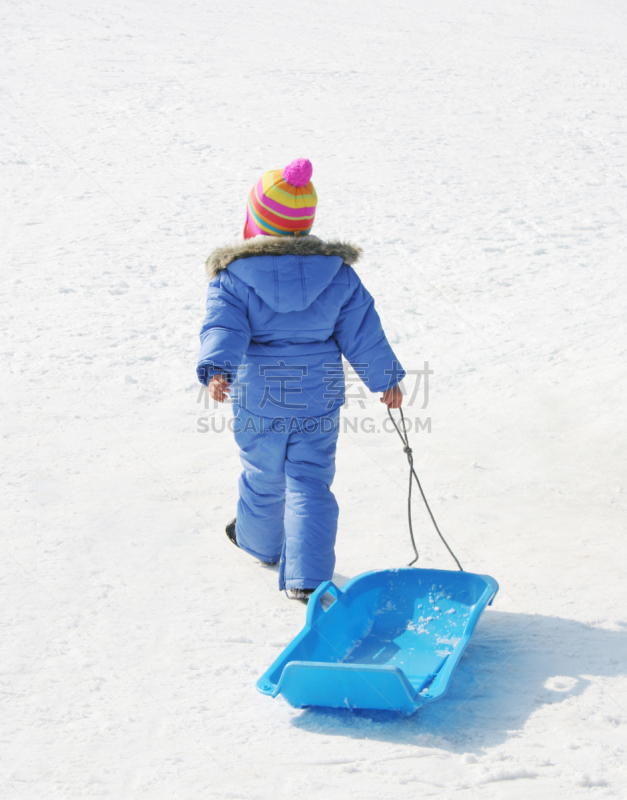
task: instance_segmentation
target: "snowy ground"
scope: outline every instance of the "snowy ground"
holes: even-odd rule
[[[621,0],[453,0],[290,3],[115,0],[103,4],[2,0],[0,4],[2,173],[2,454],[0,726],[1,798],[383,798],[544,798],[623,797],[627,780],[626,400],[627,34],[627,8]],[[212,248],[240,234],[247,191],[260,173],[299,156],[311,157],[320,201],[315,233],[357,241],[367,253],[360,270],[405,366],[434,369],[427,409],[419,397],[409,416],[430,417],[433,430],[414,436],[416,462],[437,517],[468,569],[493,575],[502,585],[495,606],[486,612],[444,699],[410,718],[297,710],[255,693],[254,682],[303,624],[304,608],[276,591],[276,574],[234,549],[222,534],[235,504],[238,458],[229,434],[199,434],[197,419],[217,413],[198,404],[195,364],[205,291],[203,260]],[[405,517],[406,464],[395,435],[363,431],[341,435],[336,488],[341,507],[337,583],[368,569],[402,565],[411,557]],[[425,566],[451,566],[419,508],[416,522]],[[381,423],[383,407],[372,397],[364,410],[353,400],[345,414]]]

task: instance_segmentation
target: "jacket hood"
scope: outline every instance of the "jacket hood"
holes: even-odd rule
[[[298,237],[257,237],[217,249],[207,260],[207,271],[211,280],[225,268],[248,285],[264,302],[276,311],[284,313],[305,310],[328,287],[343,263],[352,264],[357,262],[362,252],[360,248],[350,244],[338,241],[324,242],[313,235]]]

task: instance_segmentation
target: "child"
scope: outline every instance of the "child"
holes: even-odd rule
[[[405,375],[386,339],[372,299],[352,267],[359,259],[361,248],[337,241],[325,242],[310,234],[317,205],[310,160],[297,158],[284,169],[266,172],[250,191],[243,242],[216,250],[206,262],[210,280],[197,373],[213,398],[223,403],[233,391],[235,437],[243,464],[236,518],[227,527],[227,535],[235,545],[267,564],[281,563],[278,586],[292,597],[306,600],[317,586],[333,577],[338,506],[330,487],[334,478],[339,409],[344,401],[343,354],[373,392],[384,392],[381,402],[398,409],[403,401],[399,383]]]

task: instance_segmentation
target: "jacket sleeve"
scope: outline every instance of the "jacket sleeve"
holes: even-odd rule
[[[388,342],[383,329],[371,295],[363,285],[353,268],[347,265],[349,284],[349,296],[342,307],[334,329],[334,336],[343,354],[372,392],[383,392],[399,383],[406,375]]]
[[[201,346],[198,361],[197,372],[200,383],[207,384],[213,375],[219,372],[227,375],[230,383],[233,378],[233,374],[237,369],[250,342],[251,333],[246,304],[242,300],[238,293],[232,276],[225,270],[210,282],[207,295],[206,314],[200,333]]]

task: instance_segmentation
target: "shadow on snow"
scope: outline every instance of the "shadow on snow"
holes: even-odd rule
[[[291,721],[294,726],[312,733],[347,736],[423,746],[435,746],[454,752],[475,752],[502,743],[523,726],[532,713],[546,705],[559,703],[583,693],[595,678],[627,675],[627,623],[621,623],[617,629],[602,628],[563,618],[486,610],[453,676],[447,695],[440,700],[424,706],[412,717],[406,718],[392,712],[307,709]]]

